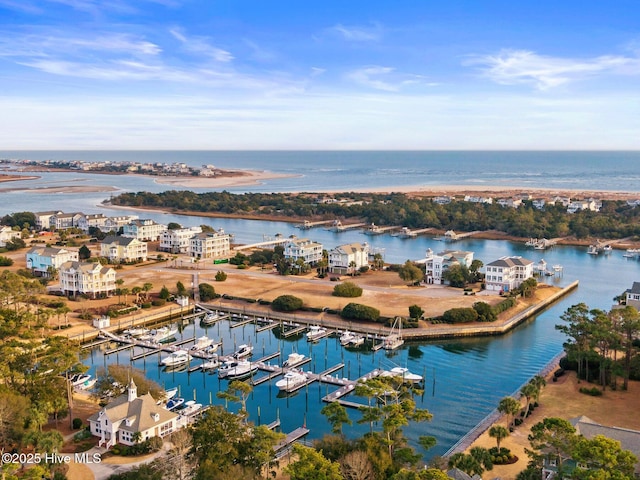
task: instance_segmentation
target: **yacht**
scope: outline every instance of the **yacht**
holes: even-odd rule
[[[90,374],[76,374],[69,378],[71,382],[73,387],[79,387],[86,382],[90,380],[91,376]]]
[[[611,253],[613,249],[611,245],[605,245],[603,248],[604,255],[605,254],[609,254]]]
[[[283,378],[275,383],[275,385],[279,390],[284,391],[289,391],[307,382],[307,375],[303,372],[296,370],[290,370],[285,374]]]
[[[174,410],[176,409],[185,403],[185,399],[180,397],[174,397],[168,401],[166,405],[166,409],[170,410]]]
[[[138,328],[132,328],[124,330],[124,334],[130,337],[139,337],[143,335],[145,335],[149,333],[149,329],[148,329],[140,327]]]
[[[173,352],[168,356],[161,360],[161,365],[168,367],[173,367],[185,364],[189,362],[192,358],[187,351],[183,350],[178,350]]]
[[[626,251],[623,255],[623,257],[630,258],[637,258],[640,253],[640,249],[636,249],[630,248],[626,250]]]
[[[233,353],[232,357],[236,359],[240,359],[251,355],[253,350],[253,346],[245,344],[243,344],[238,347],[238,349]]]
[[[344,331],[339,340],[342,346],[346,346],[347,347],[351,346],[355,347],[363,344],[365,340],[364,336],[348,331]]]
[[[217,312],[207,312],[201,320],[202,325],[211,325],[222,318],[222,316]]]
[[[324,328],[317,325],[313,325],[312,327],[311,325],[309,332],[308,331],[306,335],[307,337],[307,341],[312,342],[316,341],[326,336],[327,331]]]
[[[173,337],[179,330],[175,327],[165,326],[152,331],[149,333],[140,337],[141,340],[147,340],[155,343],[159,343],[167,340]]]
[[[406,383],[420,383],[423,381],[423,377],[420,375],[411,373],[408,368],[402,367],[395,367],[390,370],[390,373],[394,376],[402,377],[403,381]]]
[[[74,385],[77,390],[88,390],[92,388],[96,383],[97,382],[97,378],[89,378],[87,379],[81,383]],[[91,377],[91,375],[88,376]]]
[[[205,361],[202,365],[202,369],[205,370],[213,370],[219,367],[220,363],[217,355],[214,355],[211,359],[206,362]]]
[[[293,352],[288,355],[287,359],[283,364],[283,368],[288,368],[293,367],[299,364],[305,360],[306,358],[304,354],[302,354],[295,352]]]
[[[231,380],[238,379],[243,379],[249,377],[258,370],[258,367],[245,360],[238,361],[226,362],[218,368],[218,374],[219,378],[227,378]]]
[[[213,339],[211,339],[205,335],[206,336],[199,337],[196,341],[194,345],[189,349],[192,351],[200,351],[206,349],[212,345],[213,343]]]
[[[186,402],[184,407],[180,412],[181,415],[186,416],[192,415],[199,411],[203,406],[202,404],[198,403],[197,403],[193,400],[189,400],[191,401]]]
[[[391,331],[389,335],[383,339],[382,343],[382,347],[386,350],[393,350],[398,348],[404,344],[401,334],[402,320],[397,317],[392,327]]]
[[[173,398],[177,395],[178,391],[178,387],[174,387],[174,388],[169,389],[164,392],[165,399],[169,400]]]

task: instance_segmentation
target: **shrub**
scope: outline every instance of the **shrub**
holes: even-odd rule
[[[12,266],[14,262],[11,258],[4,256],[0,256],[0,266]]]
[[[341,316],[346,319],[362,320],[371,321],[378,321],[380,317],[380,312],[378,309],[364,305],[355,303],[349,303],[343,308],[341,312]]]
[[[358,297],[362,295],[363,289],[357,285],[351,282],[344,282],[344,283],[336,285],[333,290],[332,296],[343,297]]]
[[[409,306],[409,314],[410,318],[416,320],[420,319],[423,315],[424,314],[424,310],[418,305],[414,304],[414,305]]]
[[[150,302],[146,302],[141,304],[141,308],[146,309],[150,308],[152,307],[152,303]]]
[[[602,396],[602,392],[599,388],[595,387],[589,388],[585,387],[581,387],[579,391],[582,393],[592,396]]]
[[[477,321],[478,317],[478,313],[472,308],[454,308],[444,312],[442,318],[445,323],[464,323]]]
[[[155,299],[152,301],[152,305],[155,306],[162,306],[166,304],[166,300],[161,298],[157,299]]]
[[[146,444],[147,442],[148,451],[152,452],[156,452],[160,450],[163,446],[163,442],[162,438],[155,436],[154,436],[145,441]]]
[[[215,276],[215,281],[220,282],[222,282],[226,280],[227,278],[227,274],[223,271],[218,271]]]
[[[215,290],[213,286],[207,283],[199,283],[198,287],[200,299],[201,301],[206,302],[216,298]]]
[[[483,322],[491,322],[495,321],[497,317],[490,305],[485,302],[477,302],[473,304],[473,309],[477,312],[478,316],[478,321]]]
[[[81,428],[83,423],[81,418],[74,418],[72,421],[72,428],[75,430],[77,430]]]
[[[239,264],[238,266],[237,264],[237,269],[244,269],[248,268],[247,265],[243,264]]]
[[[366,265],[359,267],[359,272],[361,273],[365,273],[369,271],[370,267]]]
[[[273,300],[271,305],[274,310],[279,311],[288,312],[297,310],[301,308],[304,302],[299,298],[292,295],[282,295]]]
[[[166,286],[163,286],[159,293],[159,298],[162,299],[167,300],[171,295],[171,294],[169,290]]]

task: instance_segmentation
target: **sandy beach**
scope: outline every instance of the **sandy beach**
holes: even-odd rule
[[[213,188],[226,187],[249,186],[259,185],[268,180],[297,177],[298,175],[276,173],[267,171],[237,170],[239,171],[226,171],[223,175],[211,177],[191,176],[168,176],[156,177],[155,182],[164,185],[178,186],[188,188]]]

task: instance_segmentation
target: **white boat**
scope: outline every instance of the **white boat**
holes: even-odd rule
[[[288,368],[296,366],[306,359],[306,355],[295,352],[293,352],[288,355],[287,360],[285,360],[283,364],[283,368]]]
[[[218,370],[218,374],[219,378],[227,378],[231,380],[236,379],[243,379],[248,377],[257,371],[258,369],[257,365],[254,365],[247,361],[240,361],[225,362]]]
[[[407,368],[403,367],[395,367],[390,370],[391,374],[395,376],[402,377],[403,381],[407,383],[419,383],[423,381],[423,377],[420,375],[412,373]]]
[[[180,412],[180,414],[184,416],[188,416],[194,414],[199,410],[201,409],[203,405],[199,403],[197,403],[193,400],[189,400],[191,401],[185,402],[184,407]]]
[[[389,335],[383,339],[382,344],[382,348],[386,350],[393,350],[398,348],[404,344],[401,334],[402,326],[402,319],[396,318],[392,327],[391,331]]]
[[[611,253],[613,249],[611,245],[605,245],[603,248],[604,255],[605,254],[609,254]]]
[[[275,385],[279,390],[284,391],[289,391],[307,382],[307,375],[301,371],[295,370],[290,370],[285,374],[283,378],[275,383]]]
[[[201,319],[201,323],[204,325],[210,325],[221,319],[223,317],[217,312],[209,312]]]
[[[178,391],[178,387],[175,387],[164,391],[165,397],[165,399],[169,400],[173,398],[177,395]]]
[[[206,336],[199,337],[196,341],[194,345],[189,349],[192,351],[198,351],[203,350],[209,347],[213,344],[213,339],[211,339],[205,335]]]
[[[219,344],[213,344],[205,348],[204,352],[207,356],[211,356],[215,355],[219,346]]]
[[[89,378],[83,382],[78,385],[75,385],[75,388],[79,390],[88,390],[92,388],[96,383],[97,382],[97,378]]]
[[[171,327],[165,326],[152,331],[148,334],[140,337],[141,340],[147,340],[155,343],[159,343],[173,337],[179,330],[175,327]]]
[[[623,255],[623,257],[630,258],[636,258],[640,253],[640,249],[636,249],[630,248],[626,250],[626,251]]]
[[[206,362],[205,361],[202,365],[202,369],[205,370],[213,370],[219,367],[220,364],[217,355],[214,355],[211,359]]]
[[[140,327],[138,328],[132,328],[124,330],[124,334],[131,337],[139,337],[143,335],[145,335],[149,333],[149,329]]]
[[[339,339],[341,345],[346,347],[353,346],[353,347],[361,345],[364,343],[365,339],[362,335],[346,330],[342,334]]]
[[[86,382],[91,378],[91,374],[74,374],[70,379],[71,382],[73,387],[79,387]]]
[[[598,255],[599,253],[598,247],[595,245],[590,245],[588,248],[587,253],[591,255]]]
[[[174,397],[167,402],[166,408],[169,410],[174,410],[176,409],[185,403],[185,399],[180,397]]]
[[[247,357],[251,355],[253,350],[253,346],[247,344],[243,344],[238,347],[238,349],[233,353],[232,357],[236,359],[239,359]]]
[[[189,362],[192,358],[187,351],[183,350],[178,350],[173,352],[168,356],[161,360],[161,365],[168,367],[173,367],[185,364]]]
[[[311,325],[309,332],[307,332],[306,337],[307,337],[307,341],[312,342],[318,340],[323,337],[326,336],[327,330],[322,327],[317,325],[313,325],[312,327]]]

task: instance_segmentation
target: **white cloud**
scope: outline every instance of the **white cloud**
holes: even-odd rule
[[[396,92],[407,86],[424,83],[422,77],[418,75],[397,73],[394,68],[390,67],[376,66],[369,66],[351,71],[347,75],[348,79],[360,85],[379,90],[390,92]]]
[[[188,37],[179,29],[175,28],[170,30],[170,33],[183,44],[184,49],[189,52],[205,56],[218,62],[226,63],[232,61],[234,57],[230,52],[214,46],[209,43],[209,38],[197,36],[192,37]]]
[[[341,24],[338,24],[328,29],[328,32],[340,36],[348,41],[359,42],[367,42],[380,40],[382,36],[382,28],[377,24],[371,27],[355,26],[345,26]]]
[[[592,76],[611,73],[640,73],[640,60],[636,58],[611,55],[582,59],[555,57],[540,55],[530,51],[522,50],[504,50],[495,55],[477,56],[465,62],[466,65],[480,65],[484,75],[497,83],[506,85],[521,84],[532,84],[540,90],[545,90]]]

